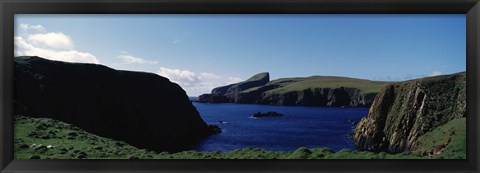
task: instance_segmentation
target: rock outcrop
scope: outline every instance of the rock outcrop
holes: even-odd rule
[[[204,94],[199,97],[198,102],[215,103],[238,103],[255,104],[278,105],[313,106],[332,106],[337,107],[346,106],[359,107],[369,107],[381,87],[389,84],[385,82],[378,82],[358,79],[339,77],[317,76],[302,78],[285,78],[272,81],[268,81],[268,73],[261,73],[254,76],[245,82],[214,88],[211,94]],[[360,88],[355,88],[359,86],[369,89],[374,87],[373,91],[367,92]]]
[[[115,70],[102,65],[75,63],[68,63],[48,60],[37,57],[14,57],[15,70],[14,74],[15,88],[14,98],[15,114],[34,117],[52,118],[72,124],[97,135],[123,141],[140,148],[158,151],[176,151],[188,148],[202,138],[212,133],[213,128],[208,126],[201,118],[197,110],[191,103],[185,92],[181,87],[165,78],[152,73],[125,71]]]
[[[256,113],[251,117],[255,118],[259,118],[272,117],[276,117],[283,116],[285,115],[277,112],[268,112],[264,113],[258,112]]]
[[[293,91],[282,94],[267,94],[269,93],[262,94],[258,97],[256,99],[255,103],[261,104],[282,105],[289,105],[312,106],[331,106],[335,107],[344,106],[350,106],[354,107],[361,106],[369,106],[375,97],[375,93],[366,94],[362,90],[355,88],[349,88],[341,87],[339,88],[316,88],[306,89],[302,91]]]
[[[367,117],[362,119],[357,125],[352,137],[358,149],[362,150],[394,152],[408,152],[415,149],[418,138],[424,134],[456,118],[466,117],[466,110],[465,73],[458,73],[456,74],[418,79],[390,85],[384,88],[376,97],[370,109]]]

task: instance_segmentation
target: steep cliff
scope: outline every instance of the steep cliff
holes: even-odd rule
[[[271,81],[263,85],[252,87],[246,87],[236,88],[237,84],[230,85],[213,89],[211,94],[200,95],[199,102],[218,103],[226,102],[258,104],[279,105],[319,106],[370,106],[376,94],[385,86],[390,83],[342,77],[324,76],[314,76],[310,77],[284,78]]]
[[[176,84],[171,82],[166,78],[150,73],[136,72],[115,70],[101,65],[52,61],[37,57],[14,57],[15,69],[14,75],[15,85],[15,114],[34,117],[52,118],[72,124],[97,135],[127,142],[136,147],[159,151],[174,151],[186,148],[194,143],[199,139],[211,133],[208,126],[201,118],[195,107],[190,102],[184,90]]]
[[[414,150],[416,146],[418,138],[428,132],[454,119],[466,116],[466,110],[465,73],[458,73],[456,74],[425,78],[398,83],[387,86],[376,97],[370,109],[367,117],[362,119],[357,125],[352,137],[358,149],[362,150],[377,151],[400,152],[408,152]]]
[[[338,88],[313,88],[307,89],[300,91],[292,91],[281,94],[275,94],[263,93],[256,99],[255,103],[261,104],[282,105],[289,105],[312,106],[332,106],[336,107],[341,106],[369,106],[375,96],[375,93],[366,94],[361,90],[357,88],[349,88],[342,87]]]

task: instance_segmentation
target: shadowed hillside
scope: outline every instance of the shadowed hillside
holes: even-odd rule
[[[49,60],[38,57],[14,57],[15,71],[14,75],[15,85],[15,94],[14,99],[16,115],[51,118],[75,125],[89,132],[106,137],[127,142],[137,147],[160,151],[174,151],[188,148],[198,140],[211,134],[210,129],[200,116],[198,112],[189,100],[185,92],[181,87],[165,78],[152,73],[137,72],[116,70],[101,65],[76,63],[69,63]]]

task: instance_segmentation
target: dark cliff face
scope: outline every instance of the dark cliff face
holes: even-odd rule
[[[284,94],[272,94],[264,93],[260,95],[256,99],[255,103],[261,104],[282,105],[289,105],[312,106],[331,106],[335,107],[344,106],[350,106],[354,107],[361,106],[369,106],[374,98],[375,94],[365,94],[362,90],[355,88],[349,88],[342,87],[333,89],[329,88],[316,88],[306,89],[302,91],[294,91],[288,92]]]
[[[102,136],[128,142],[136,147],[159,151],[174,151],[186,148],[201,138],[206,136],[210,133],[206,124],[201,118],[195,107],[190,102],[184,90],[176,84],[163,77],[150,73],[123,71],[115,70],[104,66],[91,64],[69,63],[48,60],[37,57],[16,57],[14,77],[15,83],[15,114],[36,117],[44,117],[57,119],[80,127],[89,132]]]
[[[416,146],[417,139],[424,134],[444,124],[453,119],[466,116],[465,72],[451,75],[432,77],[409,81],[391,85],[387,87],[377,95],[369,111],[368,117],[362,119],[357,125],[352,137],[358,148],[362,150],[396,152],[402,152],[414,150]]]

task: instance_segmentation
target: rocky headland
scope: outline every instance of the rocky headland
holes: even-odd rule
[[[206,94],[200,95],[197,101],[207,103],[239,103],[256,104],[279,105],[314,106],[330,106],[339,107],[343,106],[362,107],[366,107],[370,106],[374,98],[381,88],[389,84],[388,82],[379,82],[345,77],[323,76],[318,76],[291,78],[283,78],[271,81],[269,79],[269,73],[264,72],[258,74],[243,82],[215,88],[210,94]]]
[[[14,57],[14,81],[15,89],[14,98],[15,114],[32,117],[53,118],[79,127],[94,134],[112,139],[124,141],[136,147],[158,151],[179,151],[194,145],[197,141],[213,133],[220,133],[219,127],[209,126],[201,119],[198,112],[189,100],[184,90],[178,85],[161,76],[151,73],[115,70],[101,65],[77,63],[70,63],[48,60],[38,57],[24,57]]]

